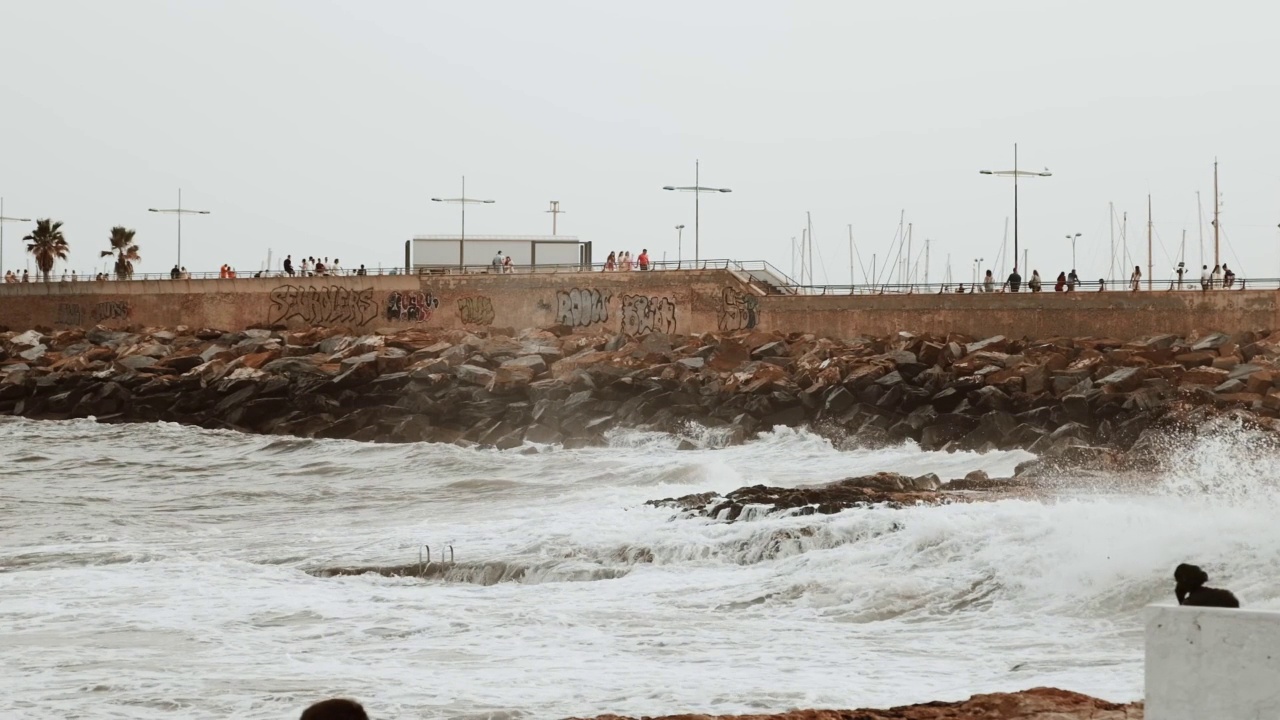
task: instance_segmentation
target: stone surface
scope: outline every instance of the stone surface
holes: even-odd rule
[[[837,710],[798,710],[773,714],[727,715],[688,714],[655,716],[645,716],[642,720],[1144,720],[1144,711],[1142,702],[1125,704],[1113,703],[1077,693],[1051,688],[1035,688],[1021,692],[980,694],[958,702],[933,702],[883,709]],[[600,715],[591,720],[641,720],[633,716]]]
[[[258,432],[408,442],[427,440],[517,448],[525,442],[595,444],[614,426],[682,434],[692,424],[724,429],[725,442],[740,443],[776,426],[808,427],[842,448],[865,448],[912,442],[931,450],[1030,449],[1051,467],[1091,467],[1110,471],[1136,461],[1123,454],[1142,437],[1194,426],[1223,414],[1270,433],[1280,426],[1280,392],[1271,332],[1259,331],[1197,352],[1238,360],[1252,347],[1250,361],[1225,370],[1194,356],[1190,348],[1209,336],[1189,340],[1173,335],[1129,342],[1095,338],[1013,339],[907,333],[844,340],[752,330],[698,335],[651,333],[637,337],[601,331],[523,331],[386,329],[374,334],[353,334],[338,328],[223,330],[131,327],[128,331],[107,329],[0,332],[0,413],[53,418],[111,415],[114,420],[169,421]],[[225,398],[253,387],[234,403]]]

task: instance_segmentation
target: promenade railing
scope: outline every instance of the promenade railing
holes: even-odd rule
[[[1014,293],[1021,294],[1033,292],[1024,280],[1015,291],[1006,283],[995,284],[989,291],[982,282],[975,285],[968,283],[891,283],[842,285],[836,284],[814,285],[792,285],[779,289],[800,295],[889,295],[912,294],[983,294]],[[1128,280],[1080,281],[1071,289],[1055,290],[1056,282],[1043,283],[1038,293],[1123,292],[1190,292],[1256,290],[1280,290],[1280,278],[1248,278],[1236,277],[1230,286],[1225,286],[1221,280],[1205,289],[1198,280],[1159,279],[1149,282],[1143,278],[1136,291]]]
[[[349,268],[321,273],[309,272],[304,274],[296,266],[292,275],[278,268],[254,272],[237,271],[234,278],[228,278],[221,271],[187,272],[175,278],[170,272],[154,273],[134,273],[124,280],[111,273],[101,279],[96,275],[76,275],[75,282],[117,282],[175,280],[211,280],[304,277],[313,278],[363,276],[434,275],[579,273],[590,272],[625,272],[617,262],[611,268],[605,261],[588,264],[580,263],[496,266],[491,264],[458,266],[419,266],[407,271],[404,267],[367,268],[363,271]],[[754,276],[758,275],[775,279],[775,285],[781,287],[795,285],[794,281],[767,261],[743,261],[724,259],[659,261],[648,264],[647,272],[657,271],[730,270]],[[70,276],[57,271],[50,276],[50,283],[71,281]],[[44,282],[42,275],[30,275],[29,283]],[[642,272],[640,265],[633,260],[629,271]]]

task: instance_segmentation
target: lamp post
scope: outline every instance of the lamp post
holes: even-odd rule
[[[682,232],[685,227],[683,223],[675,226],[678,238],[678,267],[682,266]]]
[[[976,288],[978,275],[981,265],[985,258],[974,258],[974,267],[973,278],[971,284],[971,291]]]
[[[550,201],[550,209],[544,212],[553,214],[553,236],[557,236],[557,224],[558,214],[566,213],[568,211],[560,210],[560,201]]]
[[[459,256],[459,269],[465,268],[464,260],[465,240],[465,212],[467,204],[492,204],[496,201],[489,199],[478,199],[466,197],[465,184],[465,176],[462,176],[462,192],[460,197],[456,198],[431,198],[435,202],[461,204],[461,230]],[[553,221],[556,216],[553,214]]]
[[[1065,237],[1071,242],[1072,248],[1072,267],[1073,273],[1076,269],[1076,243],[1079,237],[1081,237],[1081,233],[1076,233],[1073,235],[1069,234]]]
[[[695,186],[664,186],[663,190],[672,191],[693,192],[695,196],[695,264],[700,258],[700,195],[704,193],[728,193],[733,191],[728,188],[717,188],[700,186],[700,162],[695,159]]]
[[[4,270],[3,261],[3,231],[4,223],[9,222],[31,222],[30,218],[9,217],[4,215],[4,200],[0,196],[0,275],[3,275]]]
[[[1017,144],[1014,143],[1014,169],[1001,171],[981,170],[979,174],[1010,177],[1014,179],[1014,256],[1016,259],[1018,252],[1018,177],[1048,177],[1053,174],[1046,168],[1043,172],[1024,171],[1018,170],[1018,159]]]
[[[211,211],[184,209],[182,206],[182,192],[180,188],[178,190],[178,204],[177,208],[171,209],[166,209],[148,208],[149,212],[164,214],[173,214],[177,216],[177,265],[181,268],[181,219],[183,215],[208,215]]]

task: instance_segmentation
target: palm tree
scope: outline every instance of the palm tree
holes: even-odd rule
[[[69,246],[61,230],[62,222],[49,219],[38,219],[36,228],[22,240],[28,241],[27,249],[34,257],[39,271],[43,273],[45,282],[50,282],[50,274],[57,259],[66,260],[69,252]]]
[[[116,257],[115,266],[115,274],[119,280],[128,280],[132,275],[135,261],[140,261],[139,247],[133,242],[136,230],[126,228],[122,226],[114,226],[111,231],[109,241],[111,249],[100,252],[102,257]]]

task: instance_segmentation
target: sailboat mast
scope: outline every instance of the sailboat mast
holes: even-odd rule
[[[1114,211],[1114,203],[1109,201],[1110,248],[1110,263],[1107,278],[1114,279],[1115,275],[1114,271],[1115,255],[1115,234]]]
[[[814,284],[813,263],[813,238],[811,218],[811,213],[806,211],[807,226],[808,234],[808,271],[810,284]]]
[[[1199,253],[1199,258],[1203,268],[1205,264],[1204,251],[1203,216],[1203,211],[1200,191],[1196,192],[1197,199],[1198,221]]]
[[[1156,282],[1156,278],[1152,276],[1156,265],[1152,265],[1151,256],[1151,233],[1153,225],[1151,221],[1151,195],[1147,195],[1147,291],[1151,290],[1152,284]]]
[[[913,224],[909,223],[907,234],[907,245],[906,268],[907,272],[903,274],[907,284],[910,285],[914,277],[914,269],[912,266],[912,244]]]
[[[1218,185],[1218,162],[1215,157],[1214,168],[1214,200],[1215,200],[1213,225],[1214,229],[1214,258],[1216,267],[1220,267],[1220,246],[1219,242],[1220,234],[1220,218],[1219,214],[1220,204],[1220,199]]]
[[[850,285],[853,286],[856,282],[854,270],[854,250],[852,230],[852,226],[851,224],[848,225],[849,253]]]
[[[925,261],[923,282],[926,287],[929,283],[930,247],[931,240],[926,237],[925,244]]]

